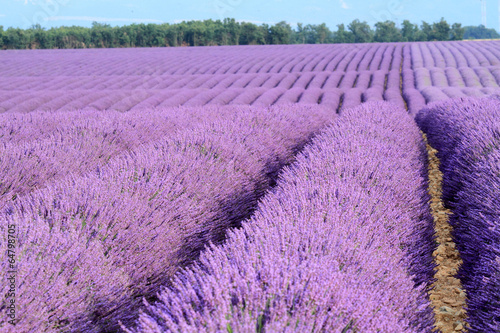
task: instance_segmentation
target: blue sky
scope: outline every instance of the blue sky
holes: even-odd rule
[[[241,21],[248,21],[256,23],[274,23],[284,20],[294,25],[298,22],[316,24],[323,23],[335,30],[337,24],[350,22],[355,19],[366,21],[372,25],[376,22],[389,19],[399,23],[406,19],[419,24],[423,21],[431,22],[439,21],[442,16],[450,23],[459,22],[465,25],[481,25],[481,6],[479,0],[422,0],[418,1],[402,0],[311,0],[307,1],[291,0],[131,0],[0,0],[0,23],[4,28],[11,27],[27,28],[36,23],[48,28],[65,25],[90,26],[93,21],[115,25],[124,25],[136,22],[153,23],[175,23],[184,20],[221,19],[231,17]],[[499,30],[499,15],[498,0],[487,0],[487,26]]]

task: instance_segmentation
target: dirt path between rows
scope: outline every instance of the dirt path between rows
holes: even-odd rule
[[[466,295],[461,286],[460,280],[454,277],[459,266],[462,262],[451,236],[452,227],[448,224],[448,217],[451,213],[450,210],[445,208],[441,199],[442,191],[442,174],[439,168],[439,160],[436,156],[437,150],[427,144],[427,149],[429,156],[429,193],[431,196],[431,211],[434,218],[437,240],[439,246],[433,254],[438,265],[435,275],[437,280],[433,285],[433,289],[430,293],[431,304],[434,308],[435,318],[435,330],[445,333],[452,332],[466,332],[466,322],[465,324],[466,313],[464,309],[465,305]]]

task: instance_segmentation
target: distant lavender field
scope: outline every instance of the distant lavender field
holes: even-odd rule
[[[426,150],[416,122],[438,149],[442,148],[446,202],[462,216],[468,225],[453,221],[466,236],[454,235],[465,256],[461,276],[470,292],[471,329],[499,328],[500,316],[496,302],[498,281],[498,226],[499,206],[489,184],[498,185],[498,123],[497,100],[488,96],[500,94],[500,41],[317,45],[238,46],[176,48],[1,51],[0,61],[0,293],[6,296],[12,287],[6,283],[11,260],[15,260],[15,327],[9,323],[9,296],[0,298],[0,332],[76,332],[253,331],[430,332],[434,323],[427,292],[434,280],[432,252],[435,247],[432,221],[428,204]],[[477,183],[468,174],[473,171],[487,175],[488,182]],[[479,192],[488,189],[488,205],[482,204]],[[16,229],[14,247],[6,237]],[[476,150],[483,154],[494,152],[484,163]],[[467,169],[472,158],[478,165]],[[491,243],[475,247],[483,239]],[[477,203],[471,211],[466,202]],[[485,315],[491,323],[480,323]]]
[[[87,109],[128,111],[181,105],[190,106],[237,104],[264,106],[287,103],[322,104],[338,111],[342,108],[355,106],[365,101],[384,100],[406,107],[414,114],[427,103],[455,97],[481,97],[498,91],[500,82],[500,42],[441,42],[374,44],[245,46],[174,48],[2,51],[0,66],[0,112],[29,112],[35,110],[66,110]]]

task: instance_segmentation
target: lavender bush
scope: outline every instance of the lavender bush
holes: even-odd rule
[[[272,185],[279,169],[292,161],[295,152],[321,127],[336,115],[318,105],[267,108],[233,107],[165,110],[159,113],[204,114],[204,122],[139,146],[110,159],[106,165],[97,167],[83,174],[74,173],[47,184],[43,188],[19,197],[0,211],[0,229],[5,236],[7,224],[16,224],[19,230],[18,291],[18,321],[16,330],[27,332],[42,332],[60,329],[75,332],[96,332],[117,330],[118,320],[131,323],[143,296],[151,298],[176,271],[194,259],[207,242],[222,240],[227,228],[236,226],[240,220],[248,216],[259,199]],[[0,331],[7,330],[6,317],[1,316]],[[2,279],[6,278],[6,261],[2,261]],[[2,241],[0,250],[4,254],[6,243]],[[2,283],[2,294],[7,286]]]
[[[500,330],[500,233],[498,228],[500,219],[500,205],[498,194],[500,190],[500,129],[498,121],[500,114],[500,100],[496,98],[461,98],[435,104],[420,111],[416,119],[420,126],[428,135],[430,143],[438,149],[443,175],[443,197],[447,205],[452,209],[453,213],[450,217],[450,223],[453,227],[453,237],[460,252],[463,263],[458,272],[458,276],[467,292],[467,314],[471,332],[495,332]]]
[[[80,174],[107,163],[112,157],[137,145],[155,140],[173,133],[177,127],[188,127],[201,119],[198,115],[187,112],[181,117],[174,117],[174,112],[158,113],[144,112],[138,113],[132,112],[125,114],[110,112],[80,111],[82,112],[36,112],[25,115],[14,113],[0,115],[1,124],[0,129],[0,169],[3,176],[0,182],[0,208],[7,202],[16,200],[17,196],[44,186],[46,182],[58,179],[72,173]]]
[[[298,158],[296,164],[286,169],[280,177],[277,188],[263,199],[252,218],[243,223],[242,229],[231,231],[225,244],[211,247],[201,255],[200,262],[178,274],[172,284],[161,292],[159,302],[147,306],[147,311],[142,313],[136,327],[127,332],[197,332],[232,331],[293,332],[297,331],[432,332],[432,313],[425,291],[432,281],[433,226],[427,204],[425,148],[416,125],[404,110],[383,102],[375,102],[345,111],[341,118],[315,139]]]

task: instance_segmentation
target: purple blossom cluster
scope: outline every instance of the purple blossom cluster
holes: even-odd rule
[[[235,112],[227,109],[208,108],[202,113],[195,109],[187,108],[181,110],[173,108],[160,111],[143,110],[139,112],[133,111],[123,113],[108,111],[106,113],[95,111],[37,112],[27,114],[17,113],[0,114],[0,172],[3,176],[0,182],[0,209],[8,202],[15,200],[17,196],[45,186],[46,182],[52,182],[70,175],[82,175],[96,167],[105,165],[114,157],[137,146],[172,135],[180,129],[188,129],[209,119],[219,119]]]
[[[100,112],[80,111],[82,112],[37,112],[26,114],[14,113],[0,114],[0,172],[2,176],[0,183],[0,208],[20,195],[44,186],[46,182],[62,178],[72,173],[83,173],[99,165],[105,164],[114,156],[135,146],[173,133],[177,125],[187,126],[192,122],[196,122],[196,114],[191,121],[188,114],[184,117],[172,118],[173,114],[134,113]]]
[[[16,224],[18,230],[17,305],[18,314],[16,330],[20,332],[43,332],[55,330],[78,332],[116,331],[119,320],[131,324],[143,297],[151,299],[177,270],[190,263],[209,242],[221,242],[228,227],[234,227],[251,213],[260,197],[273,185],[278,172],[283,166],[292,162],[294,155],[318,130],[335,117],[331,110],[318,106],[293,105],[285,107],[260,108],[244,106],[228,107],[180,108],[136,114],[144,117],[143,125],[128,113],[120,117],[112,113],[74,113],[52,114],[54,119],[75,117],[62,126],[60,131],[73,140],[71,144],[87,150],[93,150],[91,136],[95,134],[97,142],[112,135],[104,130],[107,121],[134,134],[127,126],[145,127],[136,134],[148,137],[149,121],[166,118],[164,127],[182,126],[184,119],[194,123],[164,134],[155,139],[151,138],[144,143],[113,154],[99,151],[93,155],[107,154],[107,163],[87,165],[83,169],[67,170],[53,179],[46,177],[45,184],[20,195],[0,210],[0,230],[5,236],[7,224]],[[69,165],[75,157],[77,166],[82,162],[70,150],[68,159],[62,158],[65,148],[60,152],[56,151],[57,164],[61,159]],[[15,129],[24,119],[35,118],[46,119],[44,114],[20,115],[17,125],[7,125]],[[43,139],[54,134],[40,127],[38,146],[48,145]],[[6,128],[1,130],[12,134],[10,142],[31,140]],[[0,319],[0,331],[10,330],[3,315]],[[0,278],[5,279],[7,261],[2,260]],[[0,253],[6,253],[6,242],[0,242]],[[87,135],[76,136],[81,132],[88,131],[90,144],[86,146]],[[176,115],[181,119],[169,123],[168,119]],[[128,139],[116,135],[112,142]],[[2,295],[8,286],[0,284]],[[93,124],[99,118],[100,127]],[[72,138],[71,128],[77,133]],[[38,126],[33,119],[31,126]],[[65,139],[59,143],[64,147]]]
[[[464,263],[459,270],[458,275],[467,293],[467,314],[471,332],[500,332],[500,203],[499,199],[500,185],[500,98],[460,98],[432,105],[420,111],[415,120],[427,134],[430,142],[437,150],[443,173],[443,199],[453,213],[450,217],[450,223],[453,227],[453,237]]]
[[[296,162],[281,174],[276,188],[263,198],[251,219],[245,221],[240,229],[230,231],[224,245],[213,245],[201,254],[199,262],[177,274],[172,283],[159,294],[159,302],[147,305],[147,310],[142,312],[135,328],[129,328],[127,332],[248,332],[253,331],[264,332],[432,332],[433,317],[426,292],[433,280],[433,225],[428,205],[425,146],[415,122],[404,110],[386,102],[372,102],[344,111],[342,116],[313,140],[298,157]]]

